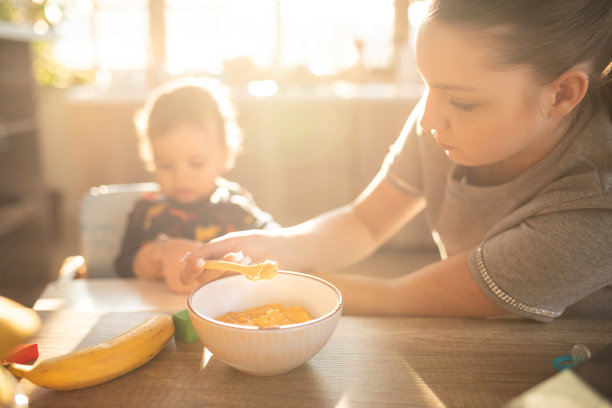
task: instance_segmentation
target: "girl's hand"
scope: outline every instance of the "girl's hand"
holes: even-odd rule
[[[198,277],[198,278],[187,284],[188,285],[196,284],[196,287],[205,283],[213,281],[227,276],[235,275],[238,273],[229,271],[213,269],[206,269],[205,274],[203,269],[204,261],[200,258],[201,263],[202,267],[202,271]],[[221,260],[239,264],[248,265],[252,263],[251,259],[247,256],[246,256],[241,252],[233,252],[227,254],[221,258]],[[183,269],[178,273],[182,274]],[[184,284],[181,280],[181,284]]]
[[[184,255],[182,259],[184,266],[180,273],[181,284],[188,285],[195,281],[201,284],[215,280],[230,274],[228,271],[204,270],[205,259],[220,259],[232,262],[246,264],[261,262],[267,259],[278,260],[278,254],[274,253],[275,236],[271,230],[251,230],[232,233],[213,240],[197,249]]]

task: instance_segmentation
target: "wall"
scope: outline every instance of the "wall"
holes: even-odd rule
[[[287,95],[264,99],[237,97],[238,121],[245,135],[244,148],[235,168],[226,176],[244,185],[252,192],[261,208],[272,213],[281,224],[288,225],[303,221],[322,212],[347,203],[363,190],[378,170],[390,144],[396,139],[419,93],[413,90],[400,96],[376,93],[349,98],[312,94]],[[151,175],[145,171],[138,157],[131,117],[144,99],[146,92],[93,92],[89,89],[47,94],[41,114],[43,121],[45,179],[48,187],[62,192],[64,217],[76,218],[80,198],[90,187],[102,184],[127,183],[151,180]],[[431,239],[426,231],[423,220],[419,218],[397,236],[390,245],[402,247],[431,247]]]

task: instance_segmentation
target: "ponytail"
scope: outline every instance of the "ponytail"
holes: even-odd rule
[[[612,62],[611,60],[601,74],[599,82],[600,86],[593,89],[593,96],[598,100],[594,103],[599,103],[606,107],[609,114],[611,121],[612,119]]]

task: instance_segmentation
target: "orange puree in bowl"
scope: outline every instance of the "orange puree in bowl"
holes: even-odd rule
[[[304,322],[312,319],[307,310],[299,306],[292,306],[286,307],[278,303],[274,303],[256,307],[240,312],[229,312],[215,319],[227,323],[252,326],[269,327],[287,325]]]

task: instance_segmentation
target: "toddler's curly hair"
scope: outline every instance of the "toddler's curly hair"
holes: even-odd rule
[[[134,122],[139,140],[139,152],[148,170],[155,171],[155,166],[151,141],[180,125],[191,124],[206,130],[210,129],[211,123],[216,128],[222,143],[227,149],[228,153],[227,169],[233,167],[237,155],[240,151],[242,142],[242,133],[236,122],[235,111],[229,97],[229,90],[218,81],[211,78],[185,78],[168,82],[157,89],[151,94],[142,108],[138,110],[134,118]]]

